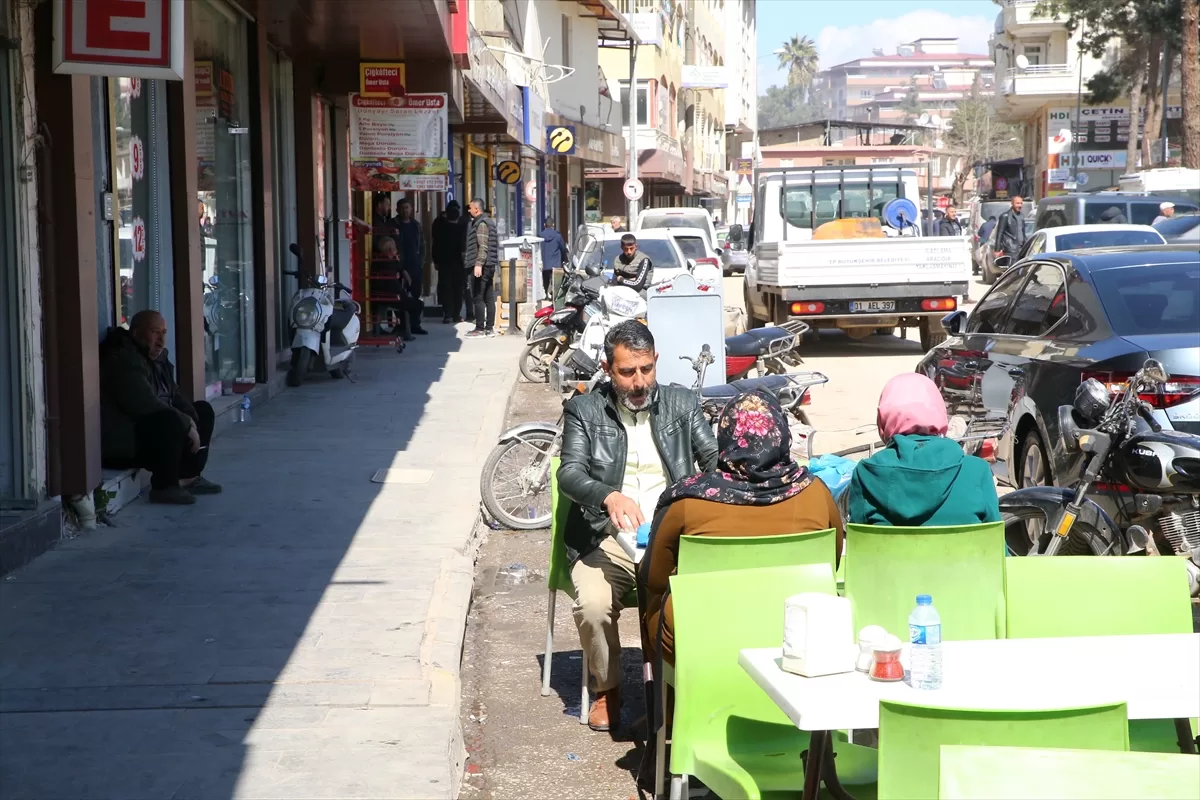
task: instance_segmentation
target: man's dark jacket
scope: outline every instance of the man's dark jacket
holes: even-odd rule
[[[446,215],[442,214],[436,218],[432,225],[432,255],[434,263],[442,269],[462,265],[465,240],[465,231],[458,219],[452,220]]]
[[[487,231],[487,251],[481,260],[485,278],[493,274],[498,264],[499,258],[499,241],[495,223],[487,213],[482,213],[476,217],[472,218],[468,224],[463,262],[466,268],[471,269],[475,264],[479,254],[478,237],[478,230],[479,226],[485,226]]]
[[[653,267],[651,259],[641,252],[635,252],[631,260],[627,261],[624,254],[619,254],[613,263],[614,273],[612,282],[613,286],[624,286],[639,292],[645,291],[650,284]]]
[[[961,236],[963,233],[962,225],[956,219],[945,217],[938,223],[938,236]]]
[[[997,227],[995,236],[996,248],[1012,258],[1020,251],[1026,239],[1024,217],[1011,209],[1000,215],[996,223]]]
[[[615,396],[610,385],[604,385],[593,392],[573,398],[564,405],[564,432],[560,467],[556,477],[561,494],[573,501],[567,521],[564,539],[568,559],[572,563],[598,547],[608,534],[609,518],[602,504],[607,495],[622,488],[627,454],[627,434],[618,414]],[[674,386],[659,386],[650,409],[651,428],[669,485],[698,471],[710,471],[716,468],[718,448],[712,431],[701,411],[695,394],[690,390]]]
[[[134,463],[137,455],[135,431],[137,419],[164,410],[171,410],[179,415],[186,431],[198,418],[193,403],[183,395],[175,380],[173,366],[165,349],[156,361],[151,361],[147,350],[137,343],[127,329],[118,327],[110,329],[100,348],[99,370],[100,374],[102,461],[113,465]]]

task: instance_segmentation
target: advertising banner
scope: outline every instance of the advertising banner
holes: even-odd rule
[[[682,68],[682,87],[694,89],[724,89],[729,87],[729,74],[726,66],[710,66],[688,65],[684,64]]]
[[[446,190],[448,184],[449,162],[447,139],[448,125],[447,95],[443,93],[429,94],[409,94],[404,97],[382,98],[367,98],[357,94],[350,94],[350,174],[352,191]]]

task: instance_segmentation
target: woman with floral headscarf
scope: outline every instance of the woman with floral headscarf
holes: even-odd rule
[[[944,402],[935,384],[923,374],[907,373],[895,377],[886,384],[879,401],[877,420],[879,434],[886,447],[856,466],[849,489],[849,521],[864,524],[915,527],[971,524],[1001,520],[997,495],[989,464],[978,457],[965,455],[957,442],[944,438],[949,425]]]
[[[716,433],[719,452],[717,470],[685,478],[671,486],[660,496],[647,549],[639,566],[637,586],[642,615],[643,644],[647,653],[656,652],[662,618],[662,652],[667,663],[674,663],[670,599],[664,601],[669,579],[676,571],[680,537],[686,535],[711,536],[759,536],[807,532],[832,528],[837,529],[837,552],[841,551],[842,521],[829,489],[791,456],[791,437],[785,414],[774,396],[754,391],[730,400],[719,417]]]

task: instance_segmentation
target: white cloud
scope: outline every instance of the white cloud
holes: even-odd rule
[[[890,55],[895,54],[897,45],[922,37],[958,37],[959,52],[983,54],[988,52],[987,42],[993,30],[994,20],[982,16],[956,17],[940,11],[924,9],[911,12],[895,19],[878,19],[863,25],[843,27],[828,26],[822,29],[816,39],[822,69],[859,58],[869,57],[877,47]]]

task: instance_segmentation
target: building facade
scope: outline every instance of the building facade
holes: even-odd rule
[[[753,191],[751,185],[752,176],[746,174],[757,158],[757,136],[758,132],[757,107],[757,47],[756,0],[728,0],[725,4],[725,63],[731,71],[730,84],[725,97],[725,163],[727,191],[724,220],[746,224],[749,220]]]

